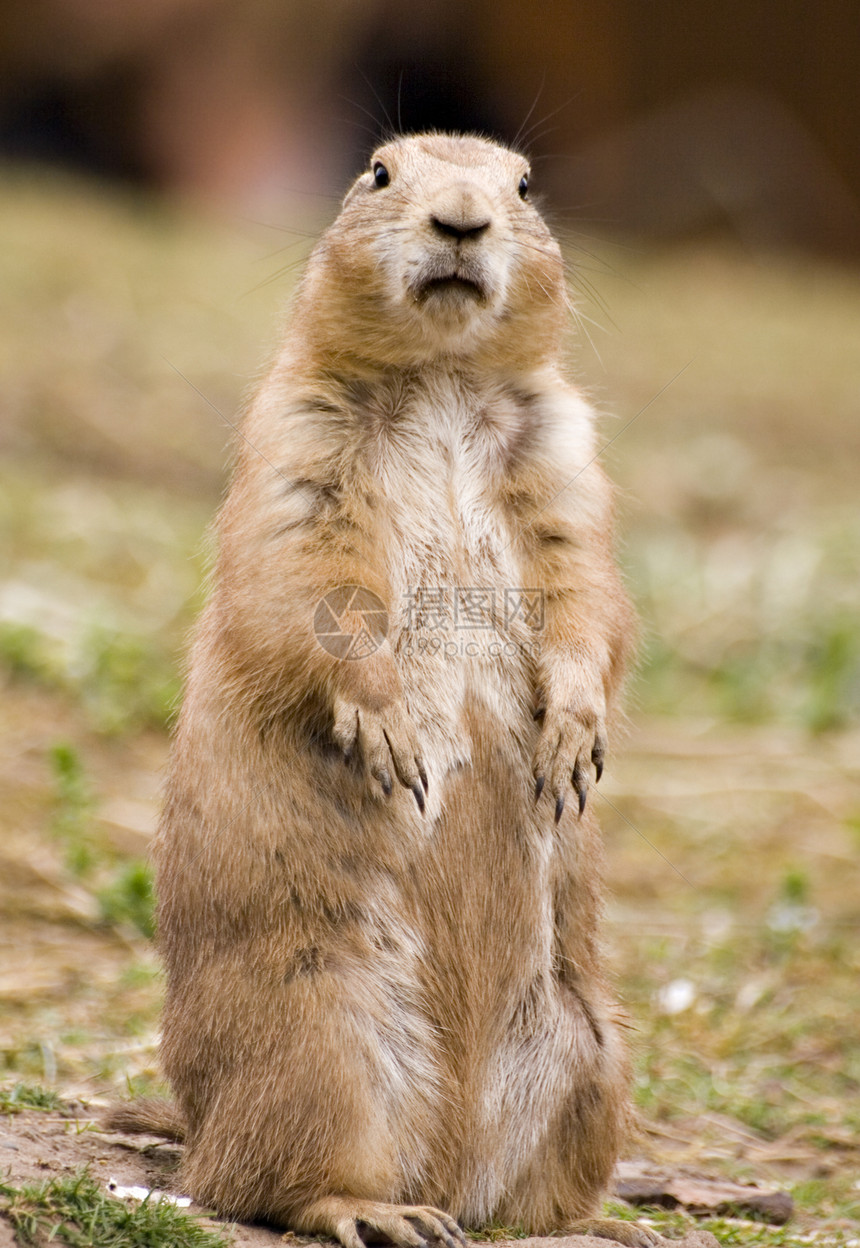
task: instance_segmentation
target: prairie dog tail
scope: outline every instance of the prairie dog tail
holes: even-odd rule
[[[176,1142],[183,1142],[186,1134],[185,1124],[178,1108],[173,1102],[158,1098],[141,1098],[112,1107],[103,1118],[103,1127],[108,1130],[133,1134],[154,1134]]]

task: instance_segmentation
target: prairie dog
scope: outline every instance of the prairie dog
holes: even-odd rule
[[[220,513],[215,587],[196,634],[157,843],[158,937],[168,976],[162,1054],[186,1137],[183,1180],[193,1197],[225,1214],[338,1237],[346,1248],[379,1233],[405,1248],[433,1240],[454,1248],[466,1227],[497,1221],[541,1234],[578,1228],[649,1243],[648,1231],[592,1220],[628,1126],[628,1065],[597,949],[602,855],[587,789],[603,768],[607,729],[632,635],[632,615],[612,558],[612,492],[598,464],[592,412],[559,363],[568,308],[560,250],[529,198],[527,160],[484,139],[428,134],[386,142],[348,192],[339,216],[314,249],[294,303],[282,350],[245,417],[232,487]]]

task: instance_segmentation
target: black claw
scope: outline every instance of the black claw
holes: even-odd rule
[[[421,782],[425,793],[429,792],[429,786],[427,774],[423,764],[419,764],[418,769]]]
[[[577,790],[578,794],[579,812],[580,819],[586,807],[587,795],[587,789],[584,787]]]
[[[386,796],[390,796],[392,792],[392,782],[389,773],[385,768],[379,774],[379,781],[383,791]]]
[[[545,777],[541,776],[536,779],[535,794],[535,801],[539,800],[545,785]]]
[[[425,812],[425,802],[424,791],[419,783],[416,782],[412,787],[412,791],[419,809],[422,814]]]
[[[555,821],[557,825],[562,817],[565,803],[565,797],[562,795],[557,798],[555,810]]]
[[[595,767],[596,777],[596,782],[599,782],[603,774],[605,757],[606,743],[602,736],[598,736],[591,753],[591,760]]]

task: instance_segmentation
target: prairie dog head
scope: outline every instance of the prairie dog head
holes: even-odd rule
[[[523,156],[481,138],[426,134],[397,139],[380,147],[347,193],[339,216],[313,253],[305,285],[304,316],[316,322],[317,336],[340,350],[381,364],[416,365],[438,357],[499,356],[511,361],[524,355],[537,362],[554,353],[567,302],[560,250],[528,197],[529,165]]]

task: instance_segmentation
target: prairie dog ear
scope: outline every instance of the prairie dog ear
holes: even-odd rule
[[[370,181],[370,173],[366,170],[356,178],[350,186],[343,198],[341,202],[341,211],[347,207],[363,190],[367,189]]]

